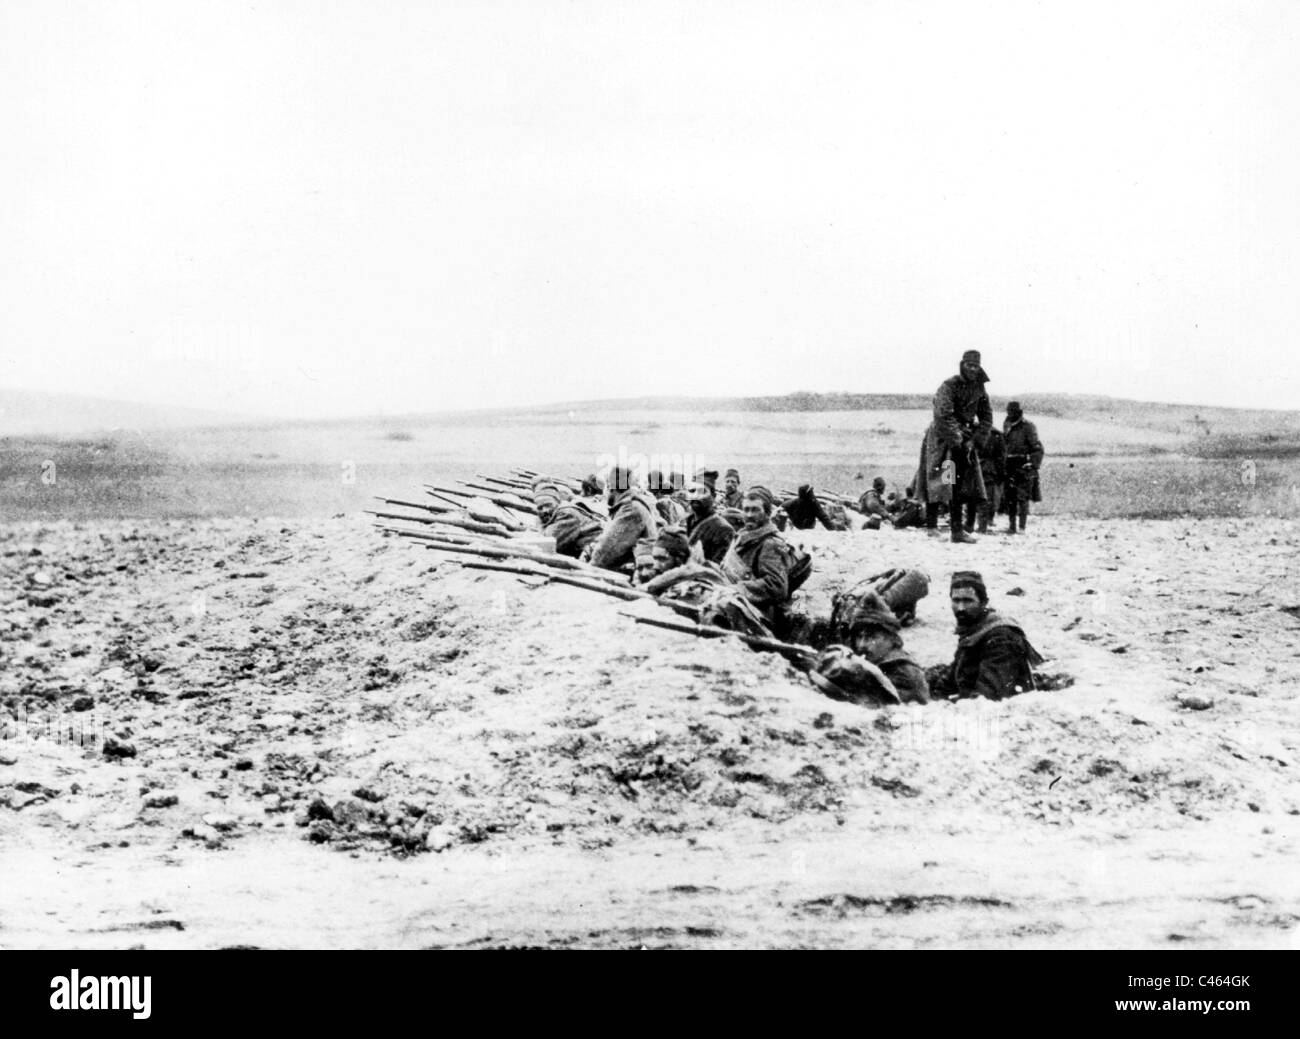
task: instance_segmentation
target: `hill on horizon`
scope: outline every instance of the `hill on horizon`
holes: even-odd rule
[[[741,397],[651,396],[560,402],[550,404],[435,412],[288,419],[35,391],[0,389],[0,437],[42,436],[57,437],[120,431],[151,431],[214,428],[341,428],[378,423],[435,425],[498,417],[629,412],[801,413],[907,411],[928,411],[932,402],[932,393],[817,393],[802,391],[784,395]],[[1129,426],[1196,438],[1228,434],[1300,434],[1300,410],[1253,409],[1139,401],[1116,397],[1035,392],[1018,396],[1029,417],[1046,417]],[[995,415],[1000,416],[1011,396],[990,395]]]
[[[64,436],[123,430],[153,430],[253,424],[263,420],[259,416],[221,412],[180,406],[157,405],[72,394],[0,388],[0,436],[28,436],[33,435]]]

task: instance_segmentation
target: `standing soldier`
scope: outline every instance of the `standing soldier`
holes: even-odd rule
[[[1018,515],[1020,532],[1025,530],[1030,502],[1041,502],[1038,474],[1045,454],[1034,423],[1024,419],[1022,407],[1017,401],[1008,402],[1005,420],[1003,424],[1006,455],[1006,476],[1005,503],[1009,518],[1008,534],[1016,533]]]
[[[976,541],[962,529],[962,506],[964,502],[982,502],[987,498],[975,453],[978,445],[983,444],[992,428],[992,412],[984,384],[990,380],[982,367],[980,353],[974,350],[963,353],[958,374],[945,380],[936,391],[933,403],[933,419],[923,440],[915,486],[918,499],[926,505],[926,530],[937,532],[939,505],[946,503],[949,508],[951,540],[957,543]]]

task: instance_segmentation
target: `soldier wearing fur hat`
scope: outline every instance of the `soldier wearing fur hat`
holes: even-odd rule
[[[634,559],[634,548],[640,538],[656,538],[659,527],[658,515],[653,498],[636,484],[631,470],[619,466],[611,471],[608,495],[610,522],[598,538],[588,549],[590,562],[596,566],[613,570],[630,569]]]
[[[633,584],[640,586],[645,585],[657,575],[657,563],[654,550],[656,542],[648,538],[643,538],[638,541],[633,551],[634,557],[634,563]]]
[[[695,482],[704,484],[708,487],[711,494],[717,497],[717,483],[719,476],[718,470],[701,468],[695,475]]]
[[[841,626],[848,643],[829,646],[820,655],[813,668],[823,679],[844,695],[836,697],[859,703],[876,704],[893,702],[926,704],[930,702],[929,686],[923,670],[903,647],[900,622],[879,593],[870,592],[855,598]],[[892,700],[879,677],[885,677],[894,694]],[[836,692],[814,679],[814,683],[831,696]]]
[[[685,524],[689,545],[699,545],[704,561],[720,563],[726,554],[728,548],[735,536],[735,528],[716,512],[716,498],[705,484],[693,483],[687,487],[687,498],[691,513]]]
[[[657,595],[698,605],[702,605],[720,595],[737,597],[738,593],[730,584],[716,565],[694,559],[685,532],[677,528],[668,528],[661,531],[653,547],[655,575],[645,586],[645,590]]]
[[[675,527],[666,527],[660,531],[653,545],[652,553],[654,562],[655,577],[674,569],[683,566],[690,560],[691,552],[687,536],[682,529]]]
[[[975,456],[977,448],[986,441],[993,424],[992,410],[984,385],[990,380],[982,366],[979,352],[971,350],[963,354],[958,374],[945,380],[936,391],[933,403],[933,419],[923,439],[915,485],[917,497],[926,506],[926,527],[936,531],[940,504],[948,504],[951,539],[955,542],[975,541],[962,527],[962,505],[966,502],[982,502],[987,499],[980,467]]]
[[[1031,502],[1041,502],[1038,473],[1043,461],[1044,451],[1034,423],[1025,419],[1020,403],[1012,400],[1008,405],[1003,427],[1006,455],[1005,507],[1009,517],[1009,533],[1015,534],[1019,518],[1019,531],[1024,532]]]
[[[1032,667],[1041,664],[1043,659],[1029,642],[1021,626],[1012,619],[999,615],[989,605],[987,590],[981,574],[974,571],[958,571],[953,574],[950,589],[950,602],[957,624],[958,643],[953,662],[931,685],[937,696],[962,697],[981,697],[998,700],[1035,688]]]
[[[604,527],[605,519],[583,499],[572,499],[567,489],[555,483],[543,483],[535,488],[533,499],[543,534],[555,538],[556,553],[576,558],[580,556],[585,548],[599,537]]]

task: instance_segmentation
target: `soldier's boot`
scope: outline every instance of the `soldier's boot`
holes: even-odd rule
[[[980,507],[978,514],[978,524],[977,529],[979,534],[983,535],[988,533],[988,529],[990,516],[990,510],[986,507]]]
[[[954,502],[951,511],[951,520],[950,524],[951,542],[956,543],[975,543],[976,539],[963,529],[962,520],[962,506]]]
[[[1024,532],[1027,522],[1029,507],[1029,503],[1026,501],[1018,503],[1019,525],[1020,532]]]
[[[925,506],[925,526],[927,535],[931,537],[935,537],[939,535],[938,527],[939,507],[938,503],[927,503]]]
[[[1017,525],[1017,505],[1013,502],[1008,505],[1007,509],[1009,524],[1006,534],[1013,535],[1016,533]]]

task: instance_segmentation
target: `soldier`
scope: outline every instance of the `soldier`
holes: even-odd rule
[[[924,527],[926,519],[926,506],[914,498],[914,486],[908,485],[904,495],[896,497],[890,508],[894,529],[902,529],[910,527]]]
[[[648,479],[649,489],[654,498],[657,512],[660,519],[666,526],[680,526],[684,524],[689,513],[688,507],[677,500],[674,494],[674,488],[670,478],[661,471],[650,473]]]
[[[737,469],[727,469],[724,478],[724,491],[720,503],[723,508],[732,508],[737,509],[741,508],[742,494],[740,488],[740,475]]]
[[[669,528],[660,532],[653,549],[656,573],[643,589],[656,595],[709,609],[719,617],[710,617],[709,623],[714,623],[731,612],[727,607],[733,604],[743,607],[743,612],[752,616],[752,624],[737,626],[737,630],[747,630],[752,634],[771,634],[762,617],[757,615],[715,564],[698,562],[693,558],[685,535],[681,530]],[[724,619],[722,626],[734,627]]]
[[[788,518],[791,525],[798,529],[812,529],[818,521],[828,530],[845,529],[844,525],[838,525],[818,499],[811,485],[805,484],[799,487],[797,495],[781,503],[780,507]]]
[[[771,520],[774,503],[771,491],[757,485],[748,489],[743,496],[742,509],[745,519],[745,529],[738,533],[722,562],[723,572],[730,580],[739,585],[746,598],[773,624],[773,629],[780,634],[785,620],[785,608],[793,591],[806,579],[811,563],[806,555],[801,556],[779,534]]]
[[[719,475],[718,470],[705,469],[701,468],[696,474],[695,478],[696,482],[701,483],[707,486],[711,494],[717,497],[717,482]]]
[[[634,551],[634,566],[633,583],[638,586],[644,586],[658,574],[657,561],[655,557],[655,541],[648,538],[641,538],[636,544]]]
[[[973,456],[977,446],[984,442],[992,428],[992,411],[984,385],[989,379],[981,364],[980,352],[971,350],[963,354],[958,374],[945,380],[936,391],[933,403],[933,419],[923,439],[915,485],[918,499],[926,506],[926,529],[937,533],[939,504],[948,504],[951,541],[972,543],[976,540],[963,530],[961,503],[970,501],[981,502],[986,498],[981,471]]]
[[[670,473],[669,480],[671,488],[670,498],[682,506],[685,517],[690,514],[689,504],[686,492],[687,483],[682,473],[674,471]]]
[[[687,495],[691,513],[686,522],[686,529],[689,543],[693,546],[698,544],[704,560],[713,563],[721,563],[736,533],[735,529],[727,520],[716,514],[716,501],[706,484],[695,483],[688,485]]]
[[[886,482],[883,477],[877,476],[872,480],[872,487],[862,494],[858,503],[858,511],[869,517],[874,516],[883,520],[888,517],[889,511],[885,496],[886,488]]]
[[[898,618],[878,594],[870,592],[856,601],[847,625],[849,643],[829,646],[819,656],[813,670],[824,682],[813,681],[828,695],[858,703],[930,703],[930,693],[924,672],[904,649]]]
[[[569,499],[568,491],[557,484],[543,484],[538,486],[534,493],[534,502],[543,534],[555,539],[557,553],[576,558],[580,557],[584,549],[598,538],[604,528],[605,519],[593,509],[587,501],[580,499]]]
[[[691,555],[690,546],[686,534],[680,528],[668,527],[661,530],[653,544],[652,551],[654,566],[654,576],[661,576],[669,571],[683,566],[689,562]]]
[[[1000,511],[1005,473],[1005,441],[1002,433],[994,427],[989,434],[989,438],[983,446],[977,449],[977,456],[988,500],[981,502],[967,502],[965,529],[969,533],[978,522],[978,533],[986,534],[992,517]]]
[[[581,480],[581,489],[580,500],[586,504],[594,512],[608,520],[608,506],[606,500],[606,490],[605,483],[598,475],[592,474]]]
[[[1009,618],[1002,617],[989,607],[987,591],[981,575],[974,571],[958,571],[953,574],[950,587],[950,602],[957,624],[958,643],[953,663],[941,671],[931,683],[933,695],[962,698],[979,696],[996,700],[1034,689],[1032,667],[1042,663],[1043,659],[1029,642],[1019,624]]]
[[[635,484],[631,470],[618,466],[611,471],[608,495],[611,521],[595,542],[588,547],[589,561],[595,566],[613,570],[629,569],[633,562],[634,547],[639,539],[656,537],[659,526],[654,499]]]
[[[1006,482],[1005,505],[1009,518],[1008,534],[1016,533],[1018,516],[1020,532],[1024,532],[1031,502],[1041,502],[1038,474],[1045,454],[1034,423],[1024,419],[1022,407],[1016,400],[1008,403],[1003,427],[1006,453]]]

